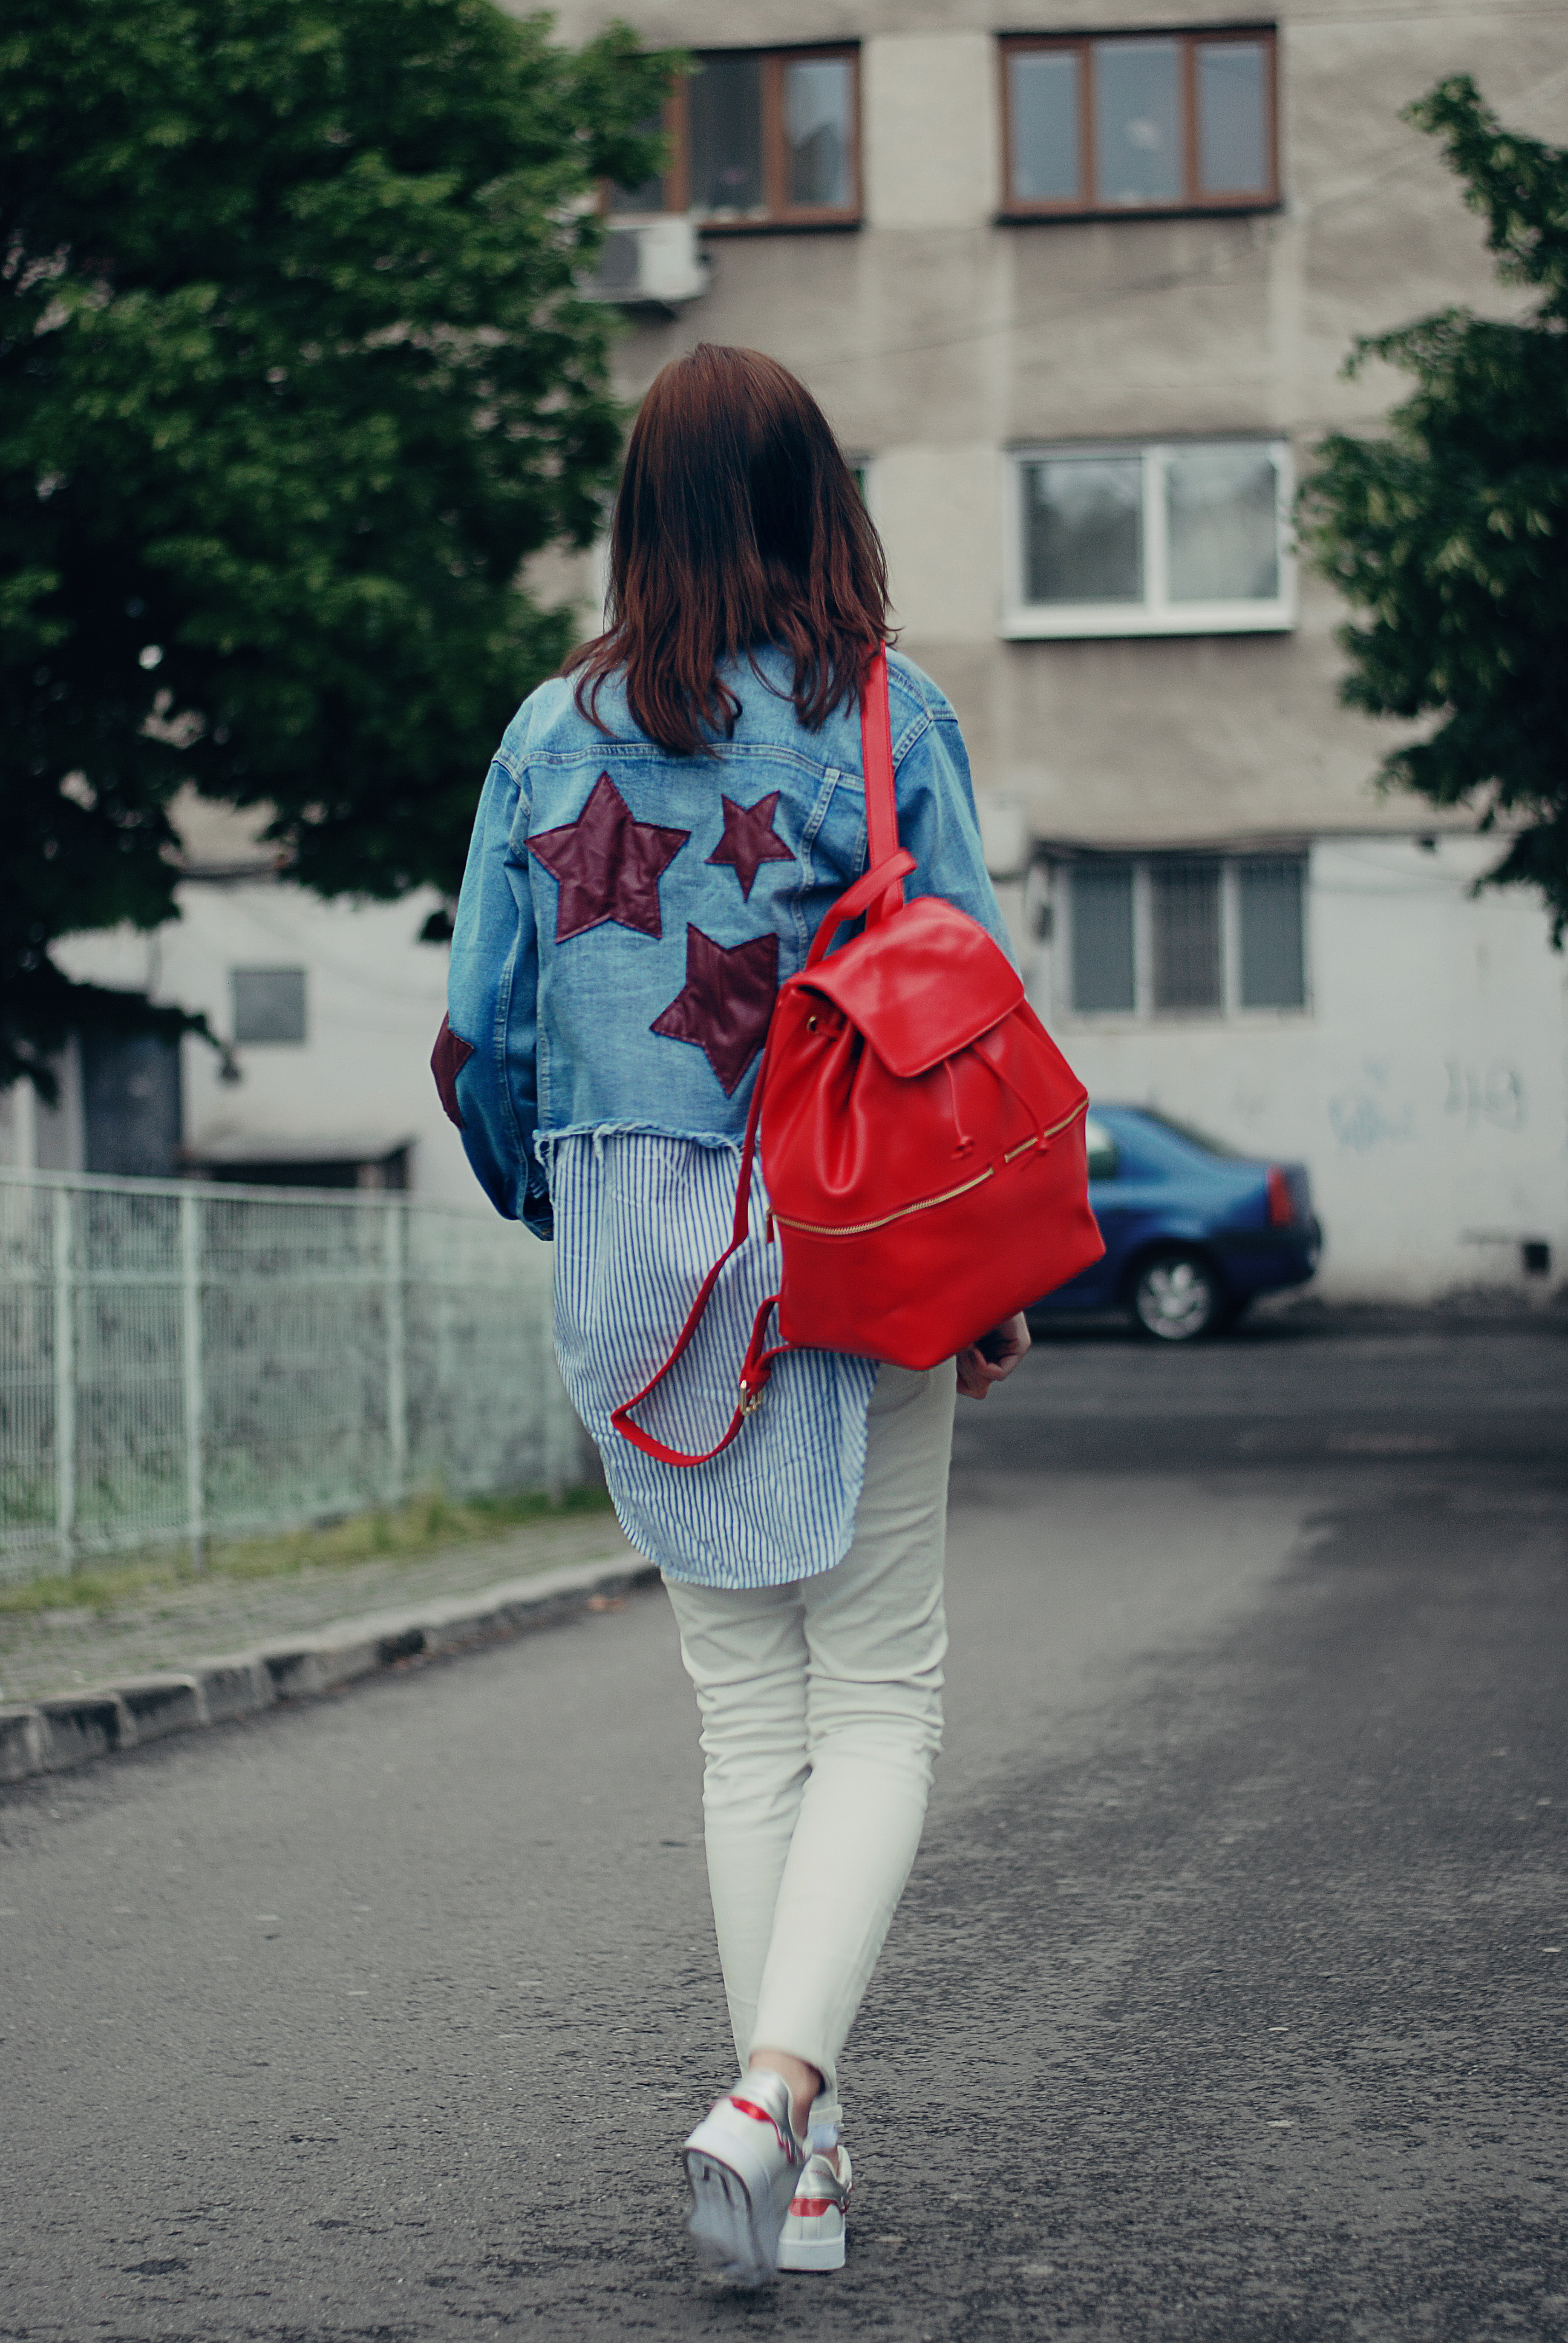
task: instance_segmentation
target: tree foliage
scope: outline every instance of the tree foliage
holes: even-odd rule
[[[1378,357],[1413,376],[1415,387],[1376,438],[1337,434],[1324,440],[1302,496],[1303,534],[1320,568],[1338,585],[1358,613],[1340,637],[1352,664],[1342,694],[1348,704],[1375,715],[1425,720],[1418,736],[1385,759],[1382,775],[1442,806],[1476,805],[1484,829],[1500,823],[1513,837],[1489,883],[1531,883],[1546,898],[1558,943],[1568,923],[1568,152],[1504,130],[1467,76],[1452,77],[1410,109],[1409,118],[1442,141],[1471,207],[1483,215],[1503,282],[1539,289],[1530,312],[1509,323],[1452,309],[1357,344],[1350,370]]]
[[[645,134],[673,60],[642,54],[622,27],[575,52],[551,43],[549,18],[510,19],[487,0],[11,0],[0,44],[0,1080],[32,1071],[75,1024],[132,1014],[129,1001],[70,985],[49,954],[60,935],[127,920],[150,928],[175,915],[177,850],[169,806],[184,784],[236,807],[264,807],[290,874],[320,891],[393,898],[425,881],[455,891],[478,784],[506,716],[564,652],[568,618],[533,604],[516,584],[522,557],[550,541],[588,542],[619,445],[620,417],[608,384],[608,317],[573,288],[600,235],[592,196],[603,176],[636,185],[657,160]]]

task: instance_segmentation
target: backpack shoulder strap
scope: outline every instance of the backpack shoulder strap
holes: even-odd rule
[[[707,1273],[673,1350],[658,1371],[634,1396],[611,1413],[614,1431],[647,1454],[666,1464],[690,1466],[708,1463],[724,1451],[738,1435],[745,1420],[759,1405],[774,1362],[789,1346],[783,1343],[769,1346],[766,1340],[767,1321],[781,1295],[777,1292],[768,1295],[756,1312],[750,1341],[738,1378],[739,1397],[728,1428],[715,1445],[706,1452],[688,1453],[661,1442],[633,1421],[631,1413],[660,1385],[689,1345],[724,1267],[746,1241],[749,1228],[749,1201],[767,1056],[757,1073],[740,1164],[731,1242]]]
[[[867,815],[868,868],[873,870],[899,853],[899,842],[895,778],[891,754],[890,713],[886,652],[880,646],[865,674],[860,708],[863,778]],[[867,915],[873,923],[902,904],[904,898],[901,879]]]

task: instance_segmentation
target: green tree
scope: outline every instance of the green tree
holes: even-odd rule
[[[1539,288],[1539,300],[1513,323],[1452,309],[1358,343],[1348,370],[1379,357],[1414,377],[1414,389],[1374,438],[1336,433],[1323,442],[1302,495],[1303,537],[1319,568],[1340,588],[1358,614],[1340,636],[1352,663],[1342,699],[1373,715],[1423,720],[1420,733],[1384,759],[1382,776],[1442,806],[1475,805],[1484,830],[1501,822],[1513,837],[1486,884],[1530,883],[1546,899],[1559,945],[1568,923],[1568,152],[1503,129],[1468,76],[1452,77],[1412,106],[1407,117],[1442,141],[1471,207],[1483,216],[1503,282]]]
[[[548,16],[512,20],[487,0],[12,0],[0,36],[0,1086],[26,1073],[49,1091],[43,1059],[73,1028],[100,1021],[176,1029],[198,1021],[69,982],[50,954],[59,936],[126,920],[149,929],[175,915],[177,849],[169,806],[183,785],[238,807],[265,807],[287,870],[319,891],[392,899],[426,881],[455,890],[479,781],[507,715],[563,654],[569,619],[533,603],[516,583],[522,557],[550,541],[588,542],[618,450],[621,419],[608,382],[608,317],[573,287],[598,246],[597,182],[646,178],[658,151],[643,129],[676,61],[642,53],[623,26],[575,51],[552,44]]]

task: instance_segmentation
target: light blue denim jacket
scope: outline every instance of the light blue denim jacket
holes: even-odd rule
[[[770,649],[726,670],[742,707],[734,735],[709,756],[676,757],[650,741],[631,720],[618,678],[599,692],[600,730],[576,708],[572,682],[553,679],[525,700],[502,739],[482,794],[455,923],[448,991],[457,1105],[468,1161],[497,1210],[548,1238],[553,1226],[548,1161],[553,1143],[568,1135],[638,1130],[738,1145],[744,1129],[770,990],[803,965],[816,928],[830,903],[867,866],[859,709],[839,709],[816,733],[800,726],[789,696],[791,663]],[[888,660],[900,842],[918,860],[907,894],[938,893],[970,912],[1010,949],[984,865],[965,748],[950,704],[920,668],[895,653]],[[736,1016],[725,1011],[726,984],[739,989]]]
[[[839,711],[815,734],[796,721],[786,659],[769,650],[729,671],[743,712],[713,757],[673,758],[638,731],[614,683],[599,696],[607,734],[578,712],[569,682],[548,682],[518,710],[487,777],[457,915],[446,1032],[435,1062],[474,1170],[498,1209],[555,1240],[555,1350],[570,1399],[601,1450],[608,1488],[628,1540],[671,1577],[729,1588],[789,1583],[834,1566],[852,1544],[877,1364],[867,1358],[803,1349],[779,1359],[763,1404],[724,1453],[689,1470],[648,1457],[614,1433],[613,1409],[643,1388],[670,1352],[707,1270],[727,1245],[747,1111],[776,986],[802,965],[822,914],[867,863],[859,710]],[[907,887],[959,902],[1006,941],[981,856],[965,751],[950,707],[918,668],[889,659],[900,833],[920,867]],[[779,1256],[755,1208],[750,1236],[724,1273],[690,1349],[638,1418],[656,1436],[691,1453],[711,1448],[734,1409],[737,1373],[756,1310],[778,1284]]]

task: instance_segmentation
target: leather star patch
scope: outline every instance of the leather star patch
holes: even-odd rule
[[[660,876],[689,839],[690,832],[637,821],[607,773],[601,773],[578,820],[529,838],[529,851],[559,882],[555,940],[560,943],[608,921],[658,939],[662,933],[658,888]]]
[[[653,1032],[702,1048],[727,1097],[732,1096],[764,1043],[778,989],[779,937],[771,932],[729,949],[719,944],[694,925],[687,925],[687,970],[684,989],[649,1028]]]
[[[736,870],[744,900],[748,900],[759,866],[765,861],[793,860],[793,851],[772,827],[779,793],[774,790],[749,809],[723,797],[723,833],[719,845],[707,860],[709,864],[732,867]]]
[[[457,1100],[456,1085],[457,1076],[465,1063],[474,1053],[474,1045],[452,1031],[445,1015],[433,1051],[430,1062],[443,1109],[448,1118],[460,1131],[466,1128]]]

